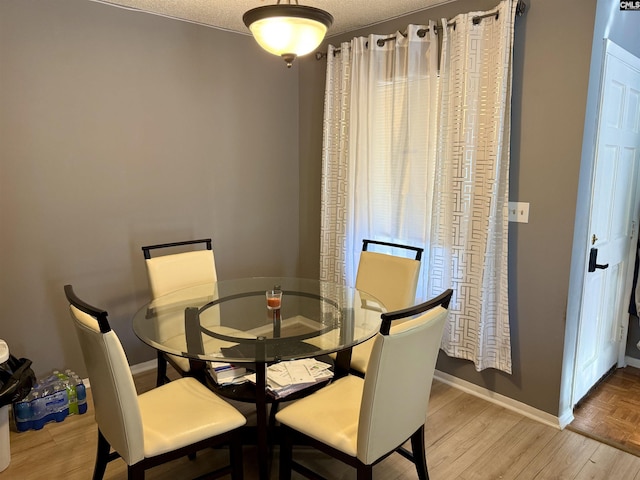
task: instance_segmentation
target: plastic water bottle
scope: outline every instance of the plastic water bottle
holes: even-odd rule
[[[21,401],[14,404],[14,417],[16,428],[18,432],[23,432],[32,429],[32,423],[33,413],[32,409],[31,402],[26,398]]]
[[[78,405],[76,387],[72,379],[67,379],[62,382],[67,393],[68,405],[69,411],[69,415],[78,414]]]
[[[55,369],[53,372],[53,376],[58,378],[58,381],[54,381],[52,385],[56,386],[57,384],[56,391],[64,389],[67,395],[68,415],[78,414],[76,389],[72,379],[73,372],[69,369],[67,369],[64,374]]]
[[[64,372],[66,373],[60,377],[65,388],[67,392],[68,399],[69,415],[79,414],[78,404],[76,384],[73,378],[75,373],[68,369]]]
[[[75,375],[74,374],[73,381],[76,390],[77,398],[78,414],[83,414],[87,412],[86,388],[82,380],[79,376]]]

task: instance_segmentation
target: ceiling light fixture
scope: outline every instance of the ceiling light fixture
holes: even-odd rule
[[[292,5],[290,0],[288,4],[282,6],[279,0],[276,5],[263,6],[247,11],[243,16],[244,23],[250,30],[259,45],[268,52],[282,57],[290,68],[295,58],[309,53],[319,46],[333,20],[332,14],[317,8],[299,5],[297,0]]]

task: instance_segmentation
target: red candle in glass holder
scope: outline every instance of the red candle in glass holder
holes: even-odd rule
[[[266,293],[267,308],[270,310],[276,310],[281,308],[281,304],[282,292],[281,290],[267,290]]]
[[[267,306],[273,309],[280,308],[281,304],[281,299],[277,297],[267,298]]]

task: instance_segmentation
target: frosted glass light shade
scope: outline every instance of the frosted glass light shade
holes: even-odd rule
[[[273,5],[260,7],[251,10],[245,13],[243,20],[252,33],[258,44],[269,53],[283,57],[289,67],[296,57],[310,53],[319,46],[333,20],[330,14],[322,10],[311,7],[296,5]]]

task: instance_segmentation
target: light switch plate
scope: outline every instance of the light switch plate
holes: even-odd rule
[[[509,210],[508,220],[511,222],[528,223],[529,213],[529,202],[509,202],[508,206]]]

